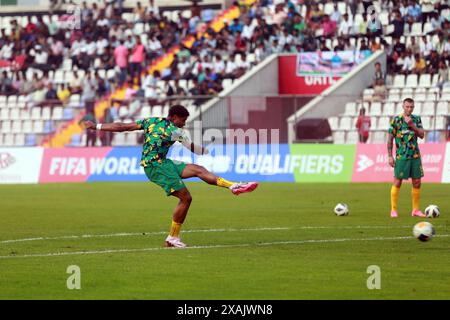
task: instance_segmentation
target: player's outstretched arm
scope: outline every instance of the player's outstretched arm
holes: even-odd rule
[[[205,155],[209,153],[209,151],[207,148],[200,146],[188,141],[181,142],[183,145],[184,146],[192,152],[198,155]]]
[[[85,128],[95,130],[109,131],[113,132],[117,132],[132,131],[139,130],[142,128],[136,123],[111,123],[97,124],[91,121],[83,121],[82,123]]]

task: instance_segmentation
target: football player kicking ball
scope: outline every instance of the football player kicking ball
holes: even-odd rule
[[[117,132],[144,130],[144,139],[142,155],[140,163],[148,179],[163,188],[168,196],[178,197],[179,202],[174,211],[170,232],[165,241],[165,246],[182,248],[187,246],[180,239],[180,230],[188,212],[192,199],[191,195],[182,180],[188,178],[197,177],[209,184],[230,189],[233,194],[238,195],[242,193],[250,192],[257,188],[257,182],[237,183],[228,181],[209,172],[202,166],[175,161],[165,158],[170,148],[177,140],[196,154],[208,154],[207,149],[191,143],[182,129],[185,125],[189,113],[186,108],[180,105],[170,107],[168,118],[153,117],[140,120],[134,123],[116,123],[96,124],[90,121],[85,121],[84,125],[89,129]]]
[[[420,116],[413,115],[414,105],[414,99],[408,98],[403,101],[403,114],[395,117],[392,121],[389,130],[389,136],[387,145],[389,160],[389,165],[394,168],[394,182],[391,188],[391,218],[398,218],[397,206],[400,188],[402,184],[403,179],[412,179],[412,216],[426,217],[420,210],[420,195],[421,179],[424,175],[422,166],[420,153],[417,140],[418,137],[424,139],[424,132]],[[396,146],[396,156],[394,160],[392,155],[394,138]]]

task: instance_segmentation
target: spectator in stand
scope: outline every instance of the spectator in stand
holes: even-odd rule
[[[50,67],[48,64],[48,52],[44,51],[42,46],[37,44],[30,54],[34,57],[34,63],[30,65],[30,67],[41,70],[42,71],[46,71],[50,69]]]
[[[119,86],[122,86],[125,82],[127,77],[128,57],[128,50],[126,46],[124,45],[124,41],[120,39],[120,45],[115,49],[114,53],[116,65],[120,68],[119,82]]]
[[[107,147],[111,146],[113,138],[113,132],[103,130],[99,132],[100,136],[100,140],[103,147]],[[102,123],[110,123],[114,122],[114,119],[112,115],[111,110],[110,108],[106,108],[104,112],[103,117]]]
[[[410,74],[413,71],[415,63],[414,58],[412,54],[411,50],[408,49],[403,62],[402,70],[401,72],[406,75]]]
[[[375,52],[382,49],[381,45],[377,40],[376,38],[372,38],[370,46],[370,50],[373,52]]]
[[[62,41],[61,37],[54,38],[56,39],[50,38],[48,39],[48,43],[50,47],[50,54],[48,57],[48,63],[51,67],[51,69],[58,69],[61,65],[63,61],[64,47],[63,41]]]
[[[438,80],[437,85],[441,91],[442,90],[444,86],[445,87],[449,85],[449,69],[446,64],[444,60],[441,60],[439,63]]]
[[[142,73],[143,65],[145,58],[145,48],[141,41],[140,37],[136,37],[136,44],[131,54],[130,69],[130,74],[133,79],[137,76],[139,85],[141,85],[141,75]]]
[[[226,64],[225,74],[224,78],[236,79],[238,74],[238,66],[236,62],[236,57],[235,55],[231,55],[229,58],[229,59]]]
[[[436,50],[439,56],[440,55],[443,59],[447,59],[449,51],[450,51],[450,44],[448,40],[444,38],[444,34],[441,32],[439,33],[438,34],[438,41],[436,44]]]
[[[395,18],[392,22],[393,27],[394,25],[394,31],[389,35],[392,36],[394,38],[401,38],[399,37],[403,36],[404,30],[404,25],[405,23],[401,15],[400,11],[396,11],[395,14]]]
[[[431,15],[434,11],[434,5],[435,1],[433,0],[420,0],[421,9],[422,13],[422,23],[425,24],[431,17]]]
[[[54,88],[52,83],[50,81],[47,86],[47,90],[45,94],[45,101],[46,99],[49,103],[53,103],[56,101],[54,100],[59,101],[57,94],[57,92]]]
[[[383,72],[382,67],[380,62],[376,62],[375,65],[375,70],[373,78],[373,86],[375,86],[378,81],[381,80],[383,84],[385,84],[386,78],[386,74]]]
[[[369,131],[371,126],[371,122],[370,117],[366,116],[365,113],[365,109],[361,107],[360,112],[360,113],[357,119],[356,125],[357,131],[358,129],[359,141],[361,143],[365,143],[368,141],[369,135]]]
[[[255,29],[255,24],[253,24],[251,19],[249,18],[247,18],[243,27],[242,32],[242,38],[247,41],[251,40]]]
[[[330,19],[328,15],[324,15],[322,21],[323,36],[326,38],[331,38],[335,36],[337,28],[336,23],[336,22]]]
[[[370,51],[370,47],[367,44],[365,39],[361,39],[360,46],[359,50],[362,51]]]
[[[407,8],[407,21],[411,24],[415,22],[419,22],[422,21],[422,13],[421,6],[415,1],[417,0],[410,0],[409,5]]]
[[[420,75],[426,72],[426,62],[424,58],[419,54],[421,53],[416,53],[414,56],[414,62],[415,60],[414,66],[412,70],[412,73]]]
[[[69,102],[69,100],[71,93],[66,84],[62,84],[60,87],[60,88],[57,93],[57,96],[60,101],[65,105]]]
[[[280,27],[287,17],[287,13],[284,10],[284,4],[277,4],[275,7],[275,12],[272,16],[273,23],[279,26]]]
[[[364,13],[366,14],[370,13],[370,7],[374,6],[373,5],[373,1],[371,0],[362,0],[362,2],[364,9]]]
[[[431,53],[431,55],[428,64],[428,73],[432,73],[433,74],[438,73],[439,69],[440,58],[436,50],[432,50]]]
[[[12,88],[13,88],[15,93],[18,94],[23,94],[24,90],[25,82],[25,77],[22,71],[17,71],[14,73],[14,77],[12,83]]]
[[[0,60],[5,60],[10,61],[12,58],[15,45],[13,41],[12,41],[8,38],[4,38],[3,44],[0,48]]]
[[[97,82],[95,78],[93,78],[90,72],[88,72],[85,77],[84,81],[83,82],[83,89],[82,93],[81,100],[85,105],[93,106],[94,103],[97,96]]]
[[[342,15],[338,8],[338,6],[335,2],[333,11],[330,16],[330,20],[334,21],[337,24],[335,25],[339,25],[342,19]]]
[[[417,37],[411,37],[411,42],[409,46],[410,50],[412,51],[413,55],[420,54],[421,50],[420,49],[420,44],[416,41]]]
[[[319,7],[318,4],[314,3],[309,13],[309,19],[308,23],[311,27],[312,31],[313,30],[317,29],[321,22],[322,18],[325,14]]]
[[[154,4],[154,0],[149,0],[149,4],[146,10],[147,15],[152,15],[156,18],[159,18],[160,13],[159,12],[159,8]]]
[[[138,23],[144,23],[146,19],[146,9],[143,7],[142,6],[140,2],[137,2],[136,6],[133,10],[134,17],[134,21]]]
[[[83,81],[79,76],[78,72],[74,70],[73,74],[73,78],[70,83],[69,85],[69,89],[72,95],[73,94],[78,94],[82,92],[82,85]]]
[[[1,76],[0,79],[0,94],[3,95],[9,95],[13,93],[14,91],[12,80],[8,75],[9,74],[5,71],[3,71]]]
[[[348,37],[353,35],[354,27],[352,22],[350,20],[349,22],[349,17],[347,13],[346,12],[343,16],[343,20],[341,21],[339,25],[338,34],[339,36]]]
[[[393,47],[393,52],[400,56],[404,53],[406,53],[406,48],[405,44],[401,42],[400,38],[398,38],[394,41],[396,41]]]
[[[94,147],[96,146],[97,138],[97,131],[93,130],[86,129],[85,131],[86,137],[86,147]],[[88,110],[83,118],[79,121],[79,125],[80,125],[85,121],[92,121],[93,123],[97,123],[97,121],[93,110]]]
[[[420,52],[423,57],[425,57],[426,60],[429,60],[431,55],[431,51],[435,50],[434,49],[434,45],[430,42],[428,41],[427,36],[422,36],[422,41],[420,44]]]
[[[383,80],[382,79],[378,79],[375,84],[373,88],[374,91],[372,96],[370,100],[372,102],[384,102],[387,96],[387,91],[386,86]]]
[[[241,34],[243,30],[243,26],[242,23],[238,20],[240,19],[235,18],[233,21],[233,22],[228,28],[231,33],[234,34],[237,32],[241,32]]]

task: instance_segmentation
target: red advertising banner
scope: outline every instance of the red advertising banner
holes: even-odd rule
[[[341,77],[323,76],[297,76],[297,55],[293,55],[291,56],[280,56],[278,61],[279,65],[279,94],[296,94],[315,95],[320,94],[336,82]]]
[[[357,147],[356,156],[354,164],[352,182],[389,182],[393,180],[394,172],[393,168],[389,166],[386,144],[358,144]],[[420,144],[419,147],[421,152],[424,175],[423,182],[441,182],[443,173],[443,169],[446,146],[445,142],[440,144]]]
[[[43,157],[39,180],[40,183],[57,182],[85,182],[101,161],[113,149],[108,147],[106,148],[65,148],[45,149]]]

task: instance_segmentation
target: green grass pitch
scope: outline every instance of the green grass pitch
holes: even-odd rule
[[[436,204],[441,207],[441,217],[430,221],[436,228],[437,236],[425,244],[412,237],[413,224],[426,219],[411,217],[410,184],[402,186],[399,204],[399,218],[394,220],[389,217],[389,184],[306,184],[262,183],[254,193],[234,196],[226,190],[201,183],[188,183],[194,200],[183,228],[182,239],[192,248],[186,249],[164,249],[162,244],[170,225],[172,210],[176,203],[174,198],[165,196],[159,188],[149,183],[91,183],[87,184],[0,185],[0,299],[450,299],[450,252],[449,203],[450,185],[423,184],[421,206]],[[81,290],[69,290],[66,286],[69,265],[79,266],[81,271]],[[368,290],[367,285],[367,267],[378,265],[381,271],[381,289]],[[332,210],[337,202],[346,202],[351,210],[349,216],[337,217]]]

